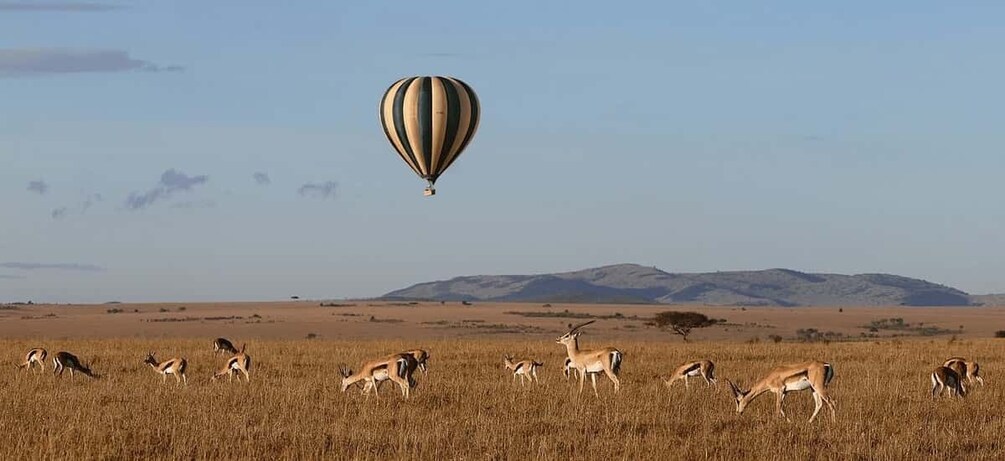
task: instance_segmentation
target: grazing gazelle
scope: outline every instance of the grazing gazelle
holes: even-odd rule
[[[251,366],[251,358],[245,353],[246,345],[245,343],[239,352],[227,360],[225,367],[216,372],[211,378],[211,382],[226,375],[228,376],[228,381],[232,381],[235,374],[238,376],[238,382],[242,373],[247,381],[250,382],[250,378],[249,374]]]
[[[47,356],[47,351],[43,348],[33,348],[27,352],[24,363],[18,365],[18,368],[31,370],[37,364],[44,373],[44,361]]]
[[[537,372],[537,368],[543,366],[544,364],[535,360],[522,360],[514,362],[512,355],[504,355],[504,368],[513,372],[513,379],[514,384],[518,375],[520,378],[521,385],[524,385],[524,380],[527,379],[532,383],[538,382]]]
[[[592,320],[573,327],[569,332],[555,341],[566,346],[570,363],[579,375],[579,392],[583,392],[586,376],[590,374],[595,395],[599,397],[596,386],[596,375],[602,371],[613,382],[615,392],[620,390],[620,382],[618,376],[623,358],[623,353],[617,349],[609,347],[591,350],[580,350],[578,342],[578,338],[581,334],[580,328],[595,322]]]
[[[213,345],[214,349],[214,353],[221,354],[237,354],[238,352],[233,343],[228,340],[221,337],[214,340]]]
[[[943,393],[945,389],[949,389],[949,396],[964,397],[966,392],[965,388],[962,383],[962,374],[950,367],[943,366],[939,366],[931,373],[932,391],[932,397],[935,398]]]
[[[575,378],[578,371],[575,365],[572,361],[572,359],[567,357],[564,362],[562,370],[563,374],[567,381],[570,377]]]
[[[744,391],[731,382],[727,380],[737,404],[736,412],[741,415],[749,403],[759,396],[769,391],[776,394],[776,407],[779,414],[789,420],[782,407],[783,400],[788,392],[810,389],[814,398],[815,408],[808,422],[813,422],[824,403],[831,409],[832,419],[836,419],[835,407],[831,399],[827,396],[826,387],[834,376],[833,367],[828,363],[817,361],[811,361],[802,363],[777,367],[770,371],[768,375],[753,385],[748,391]]]
[[[78,371],[89,377],[97,379],[100,376],[92,372],[91,367],[93,361],[87,365],[82,364],[76,356],[68,352],[62,351],[55,354],[53,358],[54,373],[60,378],[65,368],[70,370],[71,380],[74,376],[74,372]]]
[[[417,367],[425,374],[427,373],[427,361],[431,355],[428,352],[422,349],[416,349],[403,352],[403,354],[407,354],[413,356],[417,363]]]
[[[379,383],[385,380],[390,380],[398,384],[405,399],[409,397],[411,388],[416,384],[411,375],[418,364],[410,354],[395,354],[390,356],[367,362],[362,365],[360,371],[355,373],[345,365],[339,365],[339,371],[343,378],[341,382],[341,391],[345,392],[349,387],[360,382],[364,382],[363,391],[368,395],[370,389],[377,391],[377,396],[379,400]]]
[[[714,375],[714,363],[708,360],[700,360],[698,361],[691,361],[683,364],[677,368],[669,378],[664,380],[665,384],[669,389],[677,380],[684,380],[686,390],[688,387],[688,380],[690,377],[701,376],[705,381],[708,387],[718,384]]]
[[[154,352],[149,352],[143,363],[150,365],[157,373],[161,374],[163,378],[162,382],[166,382],[168,374],[174,375],[180,385],[183,381],[187,386],[187,378],[185,374],[187,366],[187,362],[185,358],[175,358],[169,359],[163,362],[158,362]]]
[[[960,357],[953,357],[946,360],[943,366],[953,368],[953,364],[961,364],[965,372],[960,376],[971,385],[979,384],[984,385],[984,379],[979,375],[980,367],[977,362]]]

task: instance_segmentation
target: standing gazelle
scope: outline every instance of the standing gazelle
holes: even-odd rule
[[[960,357],[952,357],[947,359],[943,365],[944,367],[954,368],[954,363],[958,367],[962,366],[964,373],[960,375],[966,382],[972,386],[979,383],[983,386],[984,382],[983,378],[979,375],[980,367],[977,362]]]
[[[91,366],[93,361],[86,365],[82,364],[80,360],[74,355],[68,352],[62,351],[55,354],[53,358],[53,364],[54,368],[53,373],[60,377],[65,369],[70,369],[71,380],[76,370],[91,378],[98,379],[100,376],[92,372]]]
[[[789,420],[782,407],[783,400],[788,392],[810,389],[814,398],[815,408],[808,422],[813,422],[825,402],[832,412],[832,419],[836,419],[835,407],[831,399],[827,396],[826,387],[834,376],[833,367],[828,363],[817,361],[811,361],[802,363],[777,367],[770,371],[767,376],[754,384],[748,391],[744,391],[730,381],[727,380],[737,404],[736,412],[741,415],[749,403],[759,396],[769,391],[776,394],[776,407],[779,414]]]
[[[705,381],[708,387],[718,384],[714,375],[715,364],[708,360],[700,360],[698,361],[691,361],[683,364],[677,368],[669,378],[664,380],[668,390],[677,380],[683,380],[687,390],[688,382],[689,377],[701,376]]]
[[[339,371],[343,378],[341,382],[341,391],[345,392],[349,387],[360,382],[364,382],[363,391],[368,397],[370,388],[376,391],[379,400],[379,384],[385,380],[390,380],[399,385],[404,398],[408,400],[410,388],[416,386],[412,374],[417,366],[414,356],[407,354],[395,354],[390,356],[364,363],[359,372],[355,372],[344,365],[339,365]]]
[[[187,386],[187,378],[185,374],[187,366],[187,360],[184,358],[175,358],[169,359],[163,362],[157,362],[154,352],[149,352],[144,362],[152,367],[157,373],[161,374],[163,378],[162,382],[166,382],[167,376],[170,374],[175,376],[176,380],[180,385],[183,381]]]
[[[518,361],[514,362],[512,355],[504,355],[504,368],[512,371],[514,384],[519,375],[521,385],[524,385],[524,380],[527,379],[532,383],[539,382],[537,374],[537,368],[543,366],[543,363],[532,359]]]
[[[587,374],[590,375],[595,395],[599,397],[596,386],[596,374],[602,371],[613,382],[615,393],[620,390],[620,381],[618,377],[623,358],[623,353],[617,349],[609,347],[591,350],[583,350],[579,348],[578,338],[581,334],[580,328],[595,322],[592,320],[573,327],[569,332],[555,341],[566,346],[568,357],[571,361],[570,365],[575,368],[579,376],[579,393],[583,391]]]
[[[233,343],[225,338],[220,337],[214,340],[213,345],[214,349],[214,353],[219,354],[237,354],[238,352]]]
[[[962,383],[964,375],[953,368],[944,366],[939,366],[931,373],[930,377],[932,385],[932,397],[935,398],[940,395],[947,389],[950,396],[964,397],[966,392],[965,388]]]
[[[211,382],[226,375],[228,376],[228,381],[232,381],[234,375],[238,375],[238,382],[242,373],[248,383],[250,379],[249,373],[251,368],[251,358],[245,353],[246,345],[245,343],[239,352],[227,360],[225,367],[216,372],[211,378]]]
[[[47,351],[43,348],[33,348],[27,352],[24,363],[18,365],[18,369],[23,369],[32,370],[36,364],[44,373],[44,361],[47,356]]]

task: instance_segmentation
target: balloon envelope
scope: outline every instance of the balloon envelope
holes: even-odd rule
[[[466,83],[451,77],[425,76],[403,78],[390,86],[381,99],[379,110],[381,122],[386,136],[403,161],[417,174],[428,181],[427,195],[432,195],[432,186],[441,174],[454,163],[474,136],[477,129],[480,115],[480,108],[476,94]]]

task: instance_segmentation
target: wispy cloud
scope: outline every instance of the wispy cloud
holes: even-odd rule
[[[319,198],[320,199],[334,198],[336,195],[338,183],[334,181],[328,181],[321,183],[307,183],[301,186],[298,190],[298,194],[305,197]]]
[[[0,262],[0,268],[14,269],[30,271],[31,270],[60,270],[71,271],[94,272],[100,272],[106,269],[96,265],[89,264],[69,263],[44,263],[22,262]]]
[[[13,48],[11,49],[0,49],[0,76],[15,77],[94,72],[119,72],[128,71],[165,72],[182,71],[183,67],[175,65],[163,66],[131,57],[128,52],[120,50],[95,50],[56,48]]]
[[[261,185],[267,185],[271,184],[271,180],[268,174],[264,172],[256,172],[253,174],[253,178],[256,184]]]
[[[72,211],[76,211],[82,215],[96,203],[101,202],[103,198],[102,194],[94,193],[86,196],[76,206],[61,206],[52,210],[50,214],[52,218],[57,220],[65,218]]]
[[[197,186],[204,184],[208,182],[209,177],[205,175],[189,176],[181,172],[174,169],[170,169],[162,173],[160,180],[155,187],[143,193],[134,192],[130,194],[125,203],[126,208],[130,210],[139,210],[147,207],[162,199],[168,198],[178,192],[185,192],[190,191]]]
[[[26,190],[42,195],[46,194],[49,188],[48,184],[43,180],[33,180],[28,183]]]
[[[121,5],[102,3],[76,2],[0,2],[0,12],[8,11],[11,12],[100,12],[121,9]]]
[[[25,276],[21,275],[16,275],[0,274],[0,279],[22,279],[26,278]]]

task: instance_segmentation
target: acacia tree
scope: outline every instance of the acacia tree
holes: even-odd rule
[[[682,336],[685,342],[692,329],[708,327],[717,323],[715,319],[712,319],[701,313],[686,311],[664,311],[656,314],[650,324],[658,327],[664,330],[670,330],[677,334]]]

